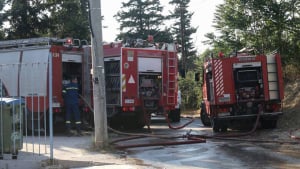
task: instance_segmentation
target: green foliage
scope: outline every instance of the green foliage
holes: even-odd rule
[[[197,29],[191,26],[191,18],[193,14],[186,10],[191,0],[173,0],[168,3],[175,6],[173,11],[165,18],[161,13],[163,9],[160,4],[159,0],[128,0],[127,2],[123,2],[121,9],[115,16],[115,17],[120,24],[120,33],[117,38],[122,40],[131,39],[138,39],[136,38],[146,39],[148,35],[154,35],[155,41],[158,42],[173,42],[174,40],[179,44],[179,51],[183,57],[179,60],[179,70],[183,75],[188,71],[186,78],[181,78],[179,82],[179,86],[182,93],[182,102],[184,107],[189,108],[196,108],[199,106],[201,95],[201,89],[194,79],[194,69],[198,70],[200,68],[196,55],[196,51],[192,41],[192,34],[196,33]],[[175,22],[171,27],[167,27],[163,30],[161,30],[163,23],[167,19]]]
[[[51,24],[50,35],[53,36],[62,38],[71,37],[81,39],[90,39],[90,35],[88,15],[88,1],[84,0],[48,0],[48,8],[51,14]]]
[[[3,0],[6,2],[0,1],[0,9],[3,5],[3,3],[12,7],[5,11],[0,19],[2,23],[6,21],[10,23],[10,27],[6,29],[2,28],[0,34],[0,39],[17,39],[38,37],[45,36],[49,36],[61,38],[71,37],[81,39],[89,39],[90,35],[88,17],[88,6],[86,0],[17,0]]]
[[[218,6],[215,14],[214,25],[218,31],[218,37],[213,33],[207,33],[205,43],[213,46],[214,53],[221,51],[227,55],[236,50],[246,47],[256,48],[260,53],[268,53],[277,50],[283,57],[284,64],[293,61],[300,61],[299,55],[300,49],[300,41],[299,37],[300,33],[300,4],[298,0],[282,1],[247,0],[225,0],[224,4]]]
[[[121,40],[132,39],[147,39],[148,35],[153,35],[155,38],[160,36],[160,40],[163,40],[162,37],[166,38],[166,41],[170,41],[170,37],[168,33],[167,34],[167,29],[162,32],[161,27],[165,18],[162,14],[163,7],[161,5],[159,0],[130,0],[127,2],[122,2],[122,6],[120,11],[114,16],[120,24],[120,33],[116,38]]]
[[[194,14],[188,11],[188,6],[190,2],[190,0],[172,0],[168,3],[175,6],[174,10],[169,14],[168,18],[175,21],[172,27],[172,33],[174,36],[175,41],[180,44],[179,49],[180,54],[181,52],[181,57],[179,61],[179,68],[181,75],[183,75],[188,71],[192,70],[197,67],[194,65],[194,61],[196,58],[196,54],[197,52],[195,48],[193,43],[193,39],[192,35],[197,32],[197,28],[191,26],[191,19],[193,15]]]
[[[0,39],[4,39],[5,35],[5,33],[3,29],[3,24],[1,24],[0,27]],[[2,11],[5,4],[6,4],[6,0],[0,0],[0,11]],[[4,20],[5,17],[3,13],[1,13],[0,16],[0,22],[3,23],[5,19]]]
[[[10,4],[11,8],[6,11],[3,15],[3,18],[2,22],[8,21],[11,26],[7,29],[2,30],[7,34],[7,39],[11,39],[28,38],[37,37],[46,33],[48,29],[47,27],[49,26],[48,17],[45,10],[45,4],[41,1],[32,1],[22,0],[18,1],[12,0],[7,0],[6,3]]]
[[[199,108],[202,96],[202,92],[201,89],[200,84],[195,81],[194,76],[195,78],[195,73],[192,71],[187,72],[187,73],[185,78],[180,78],[179,81],[179,86],[181,93],[182,101],[182,105],[183,109],[198,108]]]

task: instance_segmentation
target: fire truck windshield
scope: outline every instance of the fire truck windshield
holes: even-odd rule
[[[249,82],[258,81],[258,74],[256,70],[241,70],[237,72],[237,80],[240,82]]]

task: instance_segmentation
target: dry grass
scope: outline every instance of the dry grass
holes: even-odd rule
[[[200,109],[181,109],[181,116],[186,117],[200,117]]]
[[[282,117],[281,116],[278,122],[278,127],[284,129],[295,129],[300,128],[300,80],[296,80],[293,82],[289,82],[289,83],[285,85],[285,97],[283,103],[283,111],[284,113]]]

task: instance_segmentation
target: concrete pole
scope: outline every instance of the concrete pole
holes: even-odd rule
[[[181,39],[181,43],[182,49],[181,47],[182,61],[182,67],[184,70],[184,79],[186,76],[186,63],[187,59],[185,47],[185,25],[184,20],[185,22],[183,10],[185,9],[185,5],[184,7],[182,2],[181,0],[180,9],[180,29]]]
[[[96,149],[103,149],[108,143],[107,120],[106,108],[105,87],[104,64],[103,53],[102,30],[101,2],[101,0],[90,0],[90,15],[91,21],[90,25],[92,34],[92,56],[93,78],[93,88],[94,110],[94,115],[95,135],[94,144]]]

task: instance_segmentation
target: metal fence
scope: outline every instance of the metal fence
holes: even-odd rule
[[[52,100],[52,67],[51,54],[49,54],[48,59],[41,61],[41,60],[34,63],[18,62],[12,64],[13,60],[4,64],[1,61],[0,70],[0,164],[2,159],[25,159],[48,158],[53,159],[53,129]]]

